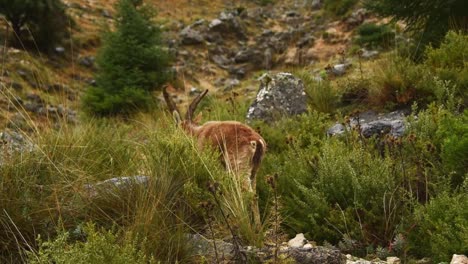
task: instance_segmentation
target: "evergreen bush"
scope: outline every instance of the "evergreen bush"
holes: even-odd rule
[[[15,45],[21,46],[20,41],[24,44],[35,43],[39,49],[49,51],[53,49],[55,44],[60,41],[68,30],[70,19],[65,12],[65,6],[61,0],[0,0],[0,14],[3,14],[10,23],[14,32],[12,35],[17,36]],[[33,36],[26,34],[26,26]]]
[[[99,52],[97,60],[98,72],[96,76],[96,86],[87,88],[83,98],[83,104],[86,111],[94,115],[102,115],[129,114],[142,109],[146,109],[151,105],[152,99],[151,92],[159,88],[169,77],[168,69],[169,59],[167,51],[163,48],[160,29],[152,21],[152,11],[145,6],[135,6],[131,0],[120,0],[116,6],[117,10],[116,19],[117,23],[115,31],[105,33],[103,46]]]

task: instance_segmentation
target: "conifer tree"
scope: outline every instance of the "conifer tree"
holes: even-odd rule
[[[147,6],[138,6],[138,1],[132,0],[120,0],[117,4],[116,27],[115,31],[109,31],[104,34],[104,43],[98,54],[97,61],[98,71],[96,75],[96,86],[88,88],[83,98],[84,107],[87,112],[94,115],[102,115],[129,114],[135,111],[147,108],[152,102],[151,92],[159,88],[168,78],[167,69],[169,65],[169,60],[167,52],[162,46],[161,33],[159,28],[152,21],[153,13]]]
[[[450,28],[457,29],[466,30],[468,25],[467,14],[467,5],[466,0],[376,0],[366,0],[366,7],[374,11],[383,16],[390,16],[397,20],[402,20],[408,25],[408,29],[414,33],[417,41],[423,46],[430,43],[436,46],[438,46]]]

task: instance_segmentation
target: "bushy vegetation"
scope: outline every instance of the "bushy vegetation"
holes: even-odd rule
[[[24,0],[0,0],[0,14],[3,14],[11,24],[12,30],[11,35],[14,42],[18,47],[23,47],[24,44],[47,51],[52,50],[57,43],[61,40],[72,24],[69,17],[65,14],[65,7],[61,0],[38,0],[34,1]]]
[[[409,105],[416,101],[423,104],[427,104],[433,101],[444,102],[451,98],[456,101],[454,104],[465,106],[468,100],[467,95],[467,62],[463,52],[467,52],[468,45],[466,43],[467,38],[465,34],[450,31],[447,35],[440,48],[435,49],[431,47],[427,48],[425,59],[420,63],[416,63],[409,58],[401,55],[395,54],[381,60],[377,62],[377,69],[374,73],[373,80],[373,85],[370,91],[370,97],[374,105],[386,105],[391,108],[400,105]]]
[[[356,39],[356,43],[362,46],[373,47],[373,48],[378,47],[387,47],[392,46],[394,39],[395,34],[388,25],[382,24],[384,25],[377,25],[373,23],[367,23],[362,25],[357,28],[358,38]]]
[[[323,7],[326,12],[334,16],[342,16],[346,14],[352,7],[356,5],[358,1],[356,0],[325,0],[323,4]]]
[[[331,84],[329,80],[315,77],[311,74],[305,71],[297,71],[296,76],[302,80],[304,84],[304,88],[309,100],[308,101],[312,108],[320,112],[329,113],[336,109],[336,105],[338,96],[336,90]]]
[[[146,6],[136,6],[129,0],[120,0],[116,7],[118,11],[116,19],[117,23],[115,31],[106,32],[104,36],[104,43],[97,58],[98,72],[96,78],[96,87],[89,87],[86,91],[83,101],[84,109],[89,113],[95,115],[102,115],[129,114],[139,110],[146,110],[153,102],[151,92],[160,88],[163,83],[169,79],[168,65],[169,59],[167,51],[162,46],[162,41],[159,27],[152,22],[152,11]]]
[[[33,143],[27,151],[1,153],[0,175],[0,263],[195,263],[207,261],[193,250],[195,233],[205,238],[223,239],[236,244],[257,246],[272,245],[279,234],[283,237],[301,232],[318,244],[338,248],[343,252],[370,258],[398,256],[406,263],[418,258],[429,257],[436,262],[448,261],[452,254],[466,254],[468,250],[468,208],[466,203],[468,187],[468,127],[466,58],[468,38],[462,32],[449,32],[439,47],[428,47],[420,64],[398,53],[383,55],[376,62],[364,61],[360,56],[347,71],[354,71],[355,75],[335,76],[322,72],[319,77],[304,69],[294,73],[303,80],[308,100],[308,112],[271,123],[255,121],[249,124],[266,139],[268,150],[257,177],[257,191],[261,214],[261,225],[256,225],[252,218],[252,193],[245,192],[237,175],[224,171],[218,153],[207,149],[200,151],[193,139],[173,124],[172,119],[160,110],[123,119],[115,115],[133,113],[152,104],[152,93],[167,80],[167,56],[162,47],[158,27],[151,23],[150,12],[141,5],[141,0],[120,0],[118,8],[116,31],[106,33],[106,42],[98,58],[97,86],[86,90],[83,103],[89,114],[100,116],[113,115],[106,118],[89,117],[74,125],[63,123],[24,136]],[[351,112],[363,107],[381,109],[412,108],[406,120],[406,133],[399,138],[385,132],[367,139],[355,128],[349,128]],[[229,96],[210,93],[198,108],[204,110],[203,120],[244,120],[249,103],[242,94],[233,92]],[[360,44],[372,47],[384,45],[393,35],[388,27],[365,24],[358,29]],[[339,15],[346,13],[357,1],[330,1],[324,1],[326,11]],[[348,128],[341,136],[328,136],[327,131],[336,121]]]
[[[80,241],[70,244],[69,241],[71,236],[69,232],[62,232],[52,241],[43,241],[39,236],[39,251],[35,254],[30,253],[30,263],[40,264],[51,263],[77,263],[75,264],[84,263],[123,263],[155,263],[155,261],[147,257],[140,251],[136,248],[136,243],[127,238],[128,240],[119,241],[119,235],[107,230],[97,230],[93,224],[87,224],[83,230],[78,230],[79,235],[85,236],[85,242]]]
[[[289,129],[290,123],[279,123],[277,127],[266,129],[262,127],[262,132],[268,142],[285,142],[279,147],[273,146],[268,155],[265,166],[266,173],[278,173],[284,225],[292,234],[302,232],[315,241],[337,245],[345,252],[361,255],[383,253],[405,257],[409,255],[422,256],[433,256],[439,260],[448,260],[448,256],[456,252],[466,252],[463,242],[467,217],[463,205],[457,202],[443,204],[451,214],[446,218],[434,211],[439,199],[454,199],[459,202],[465,196],[464,183],[467,173],[466,166],[456,172],[451,167],[451,162],[443,158],[445,146],[453,135],[445,134],[446,127],[465,127],[465,116],[452,113],[442,107],[433,105],[428,109],[419,113],[417,118],[410,118],[408,126],[412,128],[404,138],[395,138],[389,136],[365,139],[355,131],[350,131],[340,138],[324,138],[328,117],[315,113],[304,115],[297,124],[310,124]],[[467,153],[461,154],[462,150],[454,149],[454,161],[466,163]],[[433,244],[420,247],[418,240],[423,240]],[[465,138],[468,132],[465,128],[464,132],[454,133]],[[323,124],[310,132],[311,124]],[[449,218],[457,219],[453,225]],[[440,237],[436,243],[432,236]],[[445,244],[439,248],[438,243]]]

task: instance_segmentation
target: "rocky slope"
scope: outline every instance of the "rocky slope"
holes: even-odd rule
[[[334,21],[325,18],[320,6],[320,1],[278,1],[276,5],[261,6],[251,1],[225,1],[181,0],[173,1],[153,0],[148,2],[158,10],[158,18],[164,30],[168,46],[175,59],[173,66],[179,80],[176,86],[192,93],[205,88],[217,91],[221,94],[236,89],[252,98],[259,85],[254,77],[265,71],[276,70],[315,65],[320,68],[348,46],[354,28],[370,18],[366,10],[358,8],[342,19]],[[93,73],[97,70],[94,63],[96,52],[100,44],[100,30],[105,26],[111,26],[113,22],[113,1],[75,0],[66,0],[67,11],[76,23],[71,29],[71,37],[65,41],[63,45],[55,47],[55,53],[49,56],[32,51],[11,47],[5,40],[5,34],[0,34],[4,46],[1,54],[3,71],[0,77],[2,96],[0,103],[0,122],[2,127],[9,127],[24,130],[31,130],[49,125],[54,120],[65,119],[72,123],[77,122],[80,108],[79,101],[80,94],[88,86],[94,84]]]

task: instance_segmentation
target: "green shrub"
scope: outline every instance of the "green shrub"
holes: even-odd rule
[[[431,200],[428,204],[419,206],[415,211],[414,218],[409,228],[413,228],[408,235],[408,241],[410,248],[410,252],[420,257],[425,257],[430,256],[436,263],[443,262],[449,262],[453,254],[466,254],[468,251],[468,205],[466,202],[468,198],[466,187],[459,193],[451,194],[443,193]]]
[[[141,263],[156,263],[154,260],[146,256],[142,251],[138,249],[136,242],[126,237],[121,238],[123,235],[109,231],[98,229],[93,225],[88,223],[82,231],[86,241],[79,241],[71,242],[69,232],[61,232],[54,240],[44,241],[39,237],[39,247],[38,252],[34,254],[30,253],[28,263],[37,264],[56,263],[67,264],[94,263],[99,264],[110,263],[108,264]]]
[[[366,23],[359,26],[357,30],[358,36],[356,43],[363,46],[374,47],[387,47],[392,46],[395,34],[392,32],[391,28],[387,25],[377,25],[373,23]]]
[[[329,80],[316,80],[313,75],[305,71],[300,71],[294,74],[303,81],[306,94],[307,94],[308,100],[309,105],[315,110],[325,113],[332,113],[335,109],[338,98],[337,92],[336,91]]]
[[[323,7],[326,12],[334,16],[342,16],[346,14],[351,8],[355,6],[358,1],[356,0],[325,0],[323,4]]]
[[[453,187],[457,187],[461,186],[468,175],[468,110],[465,110],[464,113],[459,116],[448,115],[441,121],[438,129],[436,135],[442,138],[441,149],[441,156],[444,167],[447,174],[450,175],[451,183]]]
[[[292,227],[298,232],[305,232],[316,241],[337,243],[342,239],[344,234],[357,241],[360,246],[375,243],[384,245],[391,240],[399,223],[399,217],[403,217],[408,214],[404,206],[407,202],[403,195],[404,190],[399,188],[399,180],[402,176],[392,169],[395,165],[390,159],[381,159],[367,149],[356,146],[350,147],[341,142],[332,140],[325,142],[317,159],[311,161],[310,154],[305,153],[297,158],[304,159],[309,157],[308,174],[301,174],[289,175],[297,185],[297,191],[286,194],[290,200],[287,210],[289,216],[286,220],[287,224]]]
[[[5,15],[6,19],[11,22],[12,28],[14,32],[12,35],[17,37],[17,45],[20,47],[25,47],[21,44],[28,44],[33,43],[42,50],[48,51],[52,50],[57,43],[61,40],[68,30],[70,18],[65,14],[65,6],[61,0],[38,0],[34,1],[22,0],[0,0],[0,14]],[[32,36],[24,35],[24,27],[27,27]]]
[[[344,80],[337,80],[338,87],[344,87],[343,91],[341,95],[341,103],[345,105],[364,104],[369,102],[369,92],[371,85],[371,80],[364,78],[356,78],[352,79],[351,78]]]
[[[434,73],[441,79],[450,81],[456,86],[455,95],[461,99],[465,106],[468,102],[468,61],[465,55],[468,53],[468,36],[460,32],[449,31],[446,35],[439,48],[429,47],[426,51],[426,57],[425,64],[429,66],[433,73]]]
[[[370,92],[370,98],[373,104],[380,106],[386,106],[410,105],[415,101],[423,103],[427,103],[435,100],[435,84],[433,76],[424,65],[416,64],[407,58],[396,56],[391,56],[378,61],[379,66],[374,74],[374,84]]]
[[[168,55],[161,45],[160,28],[152,22],[152,12],[145,6],[137,7],[129,0],[120,0],[117,5],[116,30],[105,34],[103,47],[99,50],[97,61],[98,70],[96,78],[96,87],[92,87],[87,90],[83,98],[83,106],[88,113],[95,115],[129,114],[139,109],[147,109],[152,100],[151,91],[159,88],[168,78]]]

